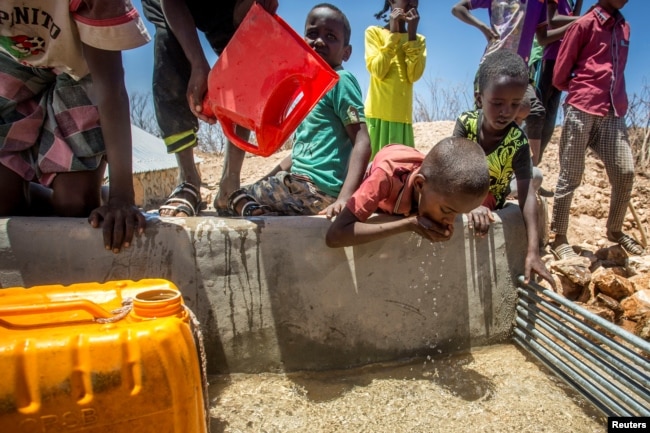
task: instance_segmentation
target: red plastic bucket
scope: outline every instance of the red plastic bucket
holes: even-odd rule
[[[254,4],[240,25],[209,74],[207,95],[203,103],[204,113],[209,116],[214,115],[219,121],[227,138],[242,150],[261,156],[269,156],[281,147],[313,107],[338,82],[338,74],[285,22],[278,15],[271,15],[258,4]],[[237,124],[254,132],[256,136],[256,145],[241,139],[234,131]]]

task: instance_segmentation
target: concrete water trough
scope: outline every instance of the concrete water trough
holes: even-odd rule
[[[210,214],[184,219],[148,217],[147,232],[119,255],[103,250],[101,232],[90,227],[84,219],[48,218],[0,218],[0,288],[128,279],[166,278],[178,286],[202,325],[210,375],[214,431],[460,431],[468,425],[485,430],[518,431],[539,431],[533,427],[553,414],[559,423],[569,420],[580,428],[566,431],[604,431],[603,407],[572,383],[570,388],[554,378],[543,364],[535,359],[540,348],[518,349],[512,342],[528,341],[514,328],[517,321],[537,322],[521,316],[517,278],[523,271],[526,242],[525,229],[518,206],[510,205],[497,213],[497,220],[486,238],[476,239],[459,216],[451,241],[433,244],[416,235],[404,234],[357,247],[329,249],[323,240],[330,221],[322,217],[272,217],[224,219]],[[410,413],[411,425],[400,417],[390,417],[392,396],[377,397],[380,415],[372,402],[338,420],[342,408],[334,408],[332,415],[322,414],[317,423],[313,418],[326,402],[337,401],[350,409],[363,392],[372,395],[372,384],[392,375],[399,380],[390,386],[415,411],[428,411],[415,400],[413,385],[427,392],[418,399],[430,402],[428,413]],[[277,408],[284,397],[262,390],[274,383],[282,391],[306,399],[286,409],[295,423],[283,423]],[[252,396],[255,392],[237,386],[250,385],[269,400],[246,399],[255,407],[238,406],[230,393]],[[446,398],[472,403],[460,412]],[[637,367],[639,378],[646,381],[648,372],[646,363]],[[387,419],[402,421],[398,430]],[[539,391],[550,398],[541,403]],[[311,430],[299,423],[308,421]],[[556,415],[563,410],[569,418]],[[268,403],[268,413],[260,411]]]

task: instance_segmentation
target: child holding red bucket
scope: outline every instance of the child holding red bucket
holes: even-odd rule
[[[323,3],[314,7],[308,14],[305,25],[305,41],[339,74],[339,81],[317,104],[297,129],[291,155],[286,158],[265,177],[254,184],[234,192],[229,197],[229,207],[232,212],[242,216],[254,216],[272,213],[278,215],[307,215],[324,214],[330,217],[338,214],[361,181],[370,157],[370,141],[365,123],[361,89],[355,77],[340,65],[350,57],[352,48],[349,43],[351,31],[348,20],[341,10],[330,4]]]
[[[0,35],[0,191],[0,216],[21,215],[52,215],[70,217],[87,217],[93,227],[103,226],[104,248],[117,252],[130,244],[134,235],[144,232],[145,218],[135,204],[132,176],[132,150],[128,95],[125,89],[121,50],[135,48],[149,42],[149,36],[138,14],[128,0],[90,0],[82,2],[46,2],[38,0],[2,1]],[[109,174],[110,186],[107,202],[101,205],[100,191],[107,162],[110,166]]]
[[[383,10],[375,16],[380,19],[390,9],[387,26],[370,26],[365,30],[365,55],[366,67],[370,74],[370,81],[365,106],[366,119],[372,146],[372,157],[384,146],[395,143],[415,147],[412,123],[413,101],[413,85],[423,74],[426,61],[426,48],[424,36],[416,33],[420,17],[417,10],[418,0],[386,0]]]
[[[141,0],[145,17],[156,26],[154,54],[153,92],[156,115],[168,153],[175,154],[179,168],[180,183],[170,195],[160,210],[160,215],[181,217],[194,216],[205,207],[200,194],[201,179],[195,163],[193,150],[197,143],[198,119],[212,124],[217,121],[202,114],[202,103],[206,93],[210,67],[199,40],[197,30],[203,32],[214,52],[220,55],[230,40],[253,3],[258,3],[272,14],[278,9],[278,0],[233,0],[211,1],[167,0]],[[214,203],[217,213],[222,216],[230,216],[226,208],[226,195],[239,187],[239,178],[245,152],[228,141],[226,145],[223,172],[218,195]],[[248,139],[249,131],[237,126],[237,134],[244,139]]]

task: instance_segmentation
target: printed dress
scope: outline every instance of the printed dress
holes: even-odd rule
[[[489,191],[496,201],[495,209],[501,208],[504,204],[509,191],[510,182],[514,173],[518,180],[531,179],[532,175],[532,164],[528,140],[524,132],[516,123],[512,122],[506,134],[499,144],[491,152],[486,154],[490,178],[490,186]],[[475,110],[462,113],[456,121],[453,136],[466,138],[475,142],[482,146],[479,140],[479,133],[483,117],[482,110]]]

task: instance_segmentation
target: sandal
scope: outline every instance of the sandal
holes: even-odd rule
[[[563,243],[554,248],[551,248],[551,253],[555,256],[557,260],[561,260],[566,259],[580,257],[575,252],[572,247],[572,246],[566,243]]]
[[[228,199],[228,210],[234,215],[240,215],[245,217],[254,216],[254,212],[261,209],[266,213],[272,209],[268,206],[259,204],[252,195],[249,195],[245,189],[238,189],[231,194]],[[237,204],[246,198],[246,203],[242,206],[240,214],[236,211]]]
[[[620,245],[628,254],[637,256],[643,254],[644,249],[635,239],[630,236],[626,234],[622,234],[618,239],[614,241]]]
[[[193,185],[187,182],[183,182],[177,186],[174,190],[168,197],[164,204],[159,209],[159,214],[161,210],[169,210],[173,212],[172,215],[163,215],[175,217],[179,213],[184,213],[190,217],[196,216],[199,212],[205,208],[205,204],[201,199],[199,190]],[[190,199],[189,200],[178,195],[183,194]]]

